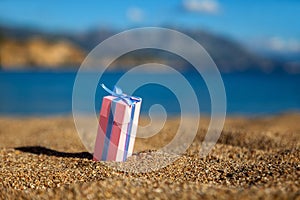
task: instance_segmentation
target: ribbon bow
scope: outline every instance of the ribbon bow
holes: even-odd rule
[[[123,93],[123,92],[119,87],[115,86],[114,85],[114,89],[113,91],[108,88],[103,84],[101,84],[102,88],[113,96],[120,98],[128,105],[130,106],[134,104],[136,102],[140,102],[141,100],[141,98],[136,97],[127,95]]]

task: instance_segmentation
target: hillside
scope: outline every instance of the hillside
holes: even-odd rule
[[[93,30],[82,33],[62,33],[58,34],[42,32],[37,30],[5,27],[0,27],[1,34],[0,47],[0,55],[1,65],[4,69],[32,67],[43,68],[52,68],[59,69],[68,66],[75,68],[79,66],[88,52],[105,39],[118,32],[113,30]],[[227,38],[200,30],[178,30],[188,35],[200,43],[209,53],[214,60],[221,71],[226,72],[253,71],[271,72],[274,71],[282,71],[281,63],[265,58],[249,51],[237,42]],[[152,50],[143,50],[130,53],[117,60],[113,65],[112,69],[129,68],[135,65],[150,62],[158,62],[171,65],[179,69],[188,70],[191,66],[185,61],[169,53]]]
[[[1,44],[0,53],[1,65],[5,68],[11,69],[12,68],[25,68],[29,67],[46,68],[59,68],[62,66],[72,66],[79,65],[85,57],[84,51],[72,43],[65,40],[49,41],[43,38],[39,37],[33,37],[25,41],[19,41],[15,39],[5,39]]]

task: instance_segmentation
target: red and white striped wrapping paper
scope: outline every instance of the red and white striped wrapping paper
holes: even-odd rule
[[[125,161],[128,157],[132,155],[136,134],[138,125],[139,113],[140,113],[141,101],[132,103],[134,105],[129,105],[122,100],[121,98],[113,96],[107,96],[103,98],[100,114],[99,124],[98,131],[95,144],[94,153],[94,160],[99,161],[99,160],[108,161]]]

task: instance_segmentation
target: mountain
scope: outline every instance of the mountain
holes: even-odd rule
[[[92,30],[81,33],[52,33],[40,31],[32,29],[5,27],[0,27],[0,54],[1,66],[5,69],[9,69],[13,67],[38,67],[54,68],[58,69],[67,66],[71,66],[78,67],[85,57],[87,52],[91,51],[94,47],[107,38],[119,32],[108,29]],[[209,53],[221,71],[226,72],[254,71],[267,72],[281,72],[284,70],[283,65],[280,61],[276,61],[272,59],[266,58],[250,51],[236,41],[225,37],[201,30],[192,30],[176,29],[186,34],[200,43]],[[138,64],[150,62],[158,62],[171,65],[182,70],[189,70],[191,66],[185,61],[170,53],[156,50],[147,49],[129,53],[123,56],[114,63],[112,69],[129,68]]]

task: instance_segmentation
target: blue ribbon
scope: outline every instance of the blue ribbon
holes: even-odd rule
[[[123,93],[121,89],[119,87],[115,86],[114,85],[114,89],[113,91],[108,88],[103,84],[101,84],[102,88],[113,96],[116,97],[118,97],[128,105],[131,106],[136,102],[140,102],[141,100],[141,98],[136,97],[127,95]]]

